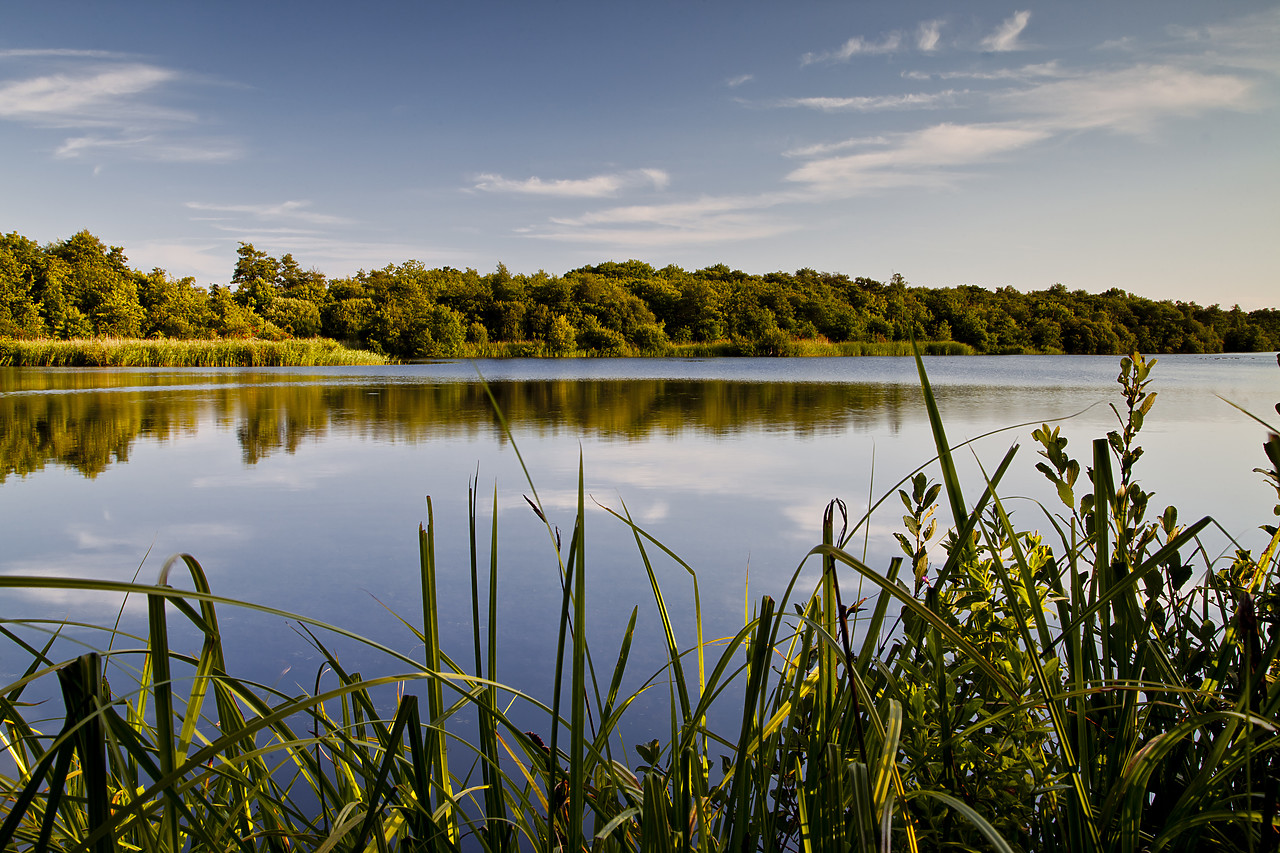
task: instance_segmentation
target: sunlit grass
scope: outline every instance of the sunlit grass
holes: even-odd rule
[[[387,363],[387,358],[372,353],[349,349],[332,340],[319,338],[276,341],[248,339],[198,340],[93,338],[65,340],[41,339],[32,340],[0,339],[0,366],[31,367],[245,367],[370,365]]]

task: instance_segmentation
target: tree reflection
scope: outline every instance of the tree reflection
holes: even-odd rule
[[[501,442],[506,438],[488,393],[480,383],[334,382],[301,374],[202,374],[197,377],[158,373],[3,370],[0,374],[0,482],[11,475],[26,476],[51,464],[66,467],[92,479],[112,465],[127,462],[132,445],[140,439],[167,441],[194,434],[200,424],[235,430],[245,465],[253,465],[276,452],[294,453],[303,443],[337,435],[393,442],[419,442],[442,436],[485,436]],[[919,395],[915,388],[886,384],[787,383],[648,379],[644,380],[556,380],[495,382],[488,387],[512,431],[543,435],[561,432],[628,441],[692,433],[725,436],[752,429],[810,435],[855,427],[896,429]]]

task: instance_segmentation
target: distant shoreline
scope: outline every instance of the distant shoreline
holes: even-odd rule
[[[0,367],[249,367],[375,365],[398,363],[396,359],[368,351],[351,348],[330,339],[316,338],[273,341],[260,339],[188,340],[164,339],[84,338],[67,340],[47,339],[0,339]],[[911,356],[912,346],[906,341],[858,342],[794,341],[787,351],[770,354],[779,357],[822,357]],[[493,342],[485,344],[463,344],[462,351],[450,358],[598,358],[607,356],[591,350],[549,354],[539,342]],[[621,357],[729,358],[745,356],[732,341],[672,345],[663,353]],[[975,355],[973,348],[955,341],[924,341],[919,343],[922,355]]]

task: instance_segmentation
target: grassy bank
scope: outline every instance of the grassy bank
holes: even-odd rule
[[[329,339],[295,339],[280,341],[251,339],[198,340],[93,338],[66,340],[38,339],[34,340],[0,339],[0,366],[79,367],[177,367],[373,365],[387,363],[389,359],[375,353],[351,349]],[[781,350],[762,352],[728,340],[708,343],[672,344],[660,351],[642,352],[628,348],[606,351],[577,349],[553,353],[540,341],[462,343],[450,358],[480,359],[582,357],[672,357],[703,358],[760,355],[785,356],[910,356],[913,351],[909,341],[831,343],[824,340],[791,340]],[[949,341],[920,342],[920,351],[927,355],[972,355],[975,351],[965,344]]]
[[[0,339],[0,366],[33,367],[218,367],[318,366],[385,364],[387,359],[376,354],[349,349],[329,339],[297,339],[278,341],[246,339],[204,340],[91,338],[66,340],[39,339],[35,340]]]
[[[1017,526],[1000,494],[1000,480],[1017,460],[1013,449],[979,482],[960,483],[922,362],[918,363],[935,442],[921,468],[879,498],[906,509],[898,539],[903,555],[882,567],[867,566],[849,546],[871,522],[834,501],[784,595],[746,601],[740,631],[716,642],[668,617],[667,596],[689,597],[701,613],[697,574],[635,524],[623,508],[610,514],[635,535],[636,562],[628,567],[590,564],[583,481],[564,537],[528,483],[533,510],[547,524],[546,576],[562,588],[554,678],[537,696],[503,687],[497,610],[498,494],[486,518],[477,494],[469,494],[473,656],[464,665],[441,652],[437,592],[436,535],[430,500],[419,536],[422,603],[412,653],[367,643],[385,655],[386,673],[358,675],[325,650],[332,674],[312,692],[284,693],[226,672],[217,617],[229,608],[248,608],[295,620],[318,638],[359,639],[309,619],[215,597],[194,557],[173,557],[154,585],[0,575],[0,589],[131,593],[147,600],[147,634],[131,638],[104,624],[97,652],[64,654],[54,624],[30,617],[0,622],[16,679],[0,688],[8,763],[0,849],[290,850],[783,851],[995,850],[1080,851],[1276,850],[1280,769],[1276,529],[1260,554],[1238,551],[1222,563],[1208,557],[1198,538],[1213,522],[1157,511],[1140,484],[1140,430],[1154,403],[1149,364],[1137,357],[1122,361],[1116,428],[1075,459],[1059,429],[1042,426],[1032,436],[1057,505],[1026,509],[1036,526]],[[621,723],[637,694],[623,691],[637,615],[619,614],[620,634],[588,642],[588,588],[625,569],[649,574],[667,667],[644,686],[670,698],[668,732],[647,743],[622,743]],[[662,590],[655,564],[672,559],[689,570],[688,589]],[[23,693],[56,677],[62,709],[27,703]],[[1263,472],[1280,497],[1280,437],[1271,438]],[[821,568],[816,589],[796,587],[810,568]],[[388,685],[404,691],[393,705],[378,702]],[[173,648],[173,638],[193,630],[191,648]],[[539,718],[533,731],[515,719]]]

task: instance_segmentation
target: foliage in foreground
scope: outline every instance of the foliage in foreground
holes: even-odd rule
[[[605,657],[585,637],[588,572],[583,488],[567,542],[542,511],[563,589],[554,682],[540,699],[500,686],[496,662],[497,497],[487,532],[470,495],[474,661],[462,667],[439,648],[434,521],[420,529],[423,657],[382,649],[400,672],[363,679],[326,652],[337,686],[291,696],[225,672],[216,609],[248,605],[212,596],[198,563],[188,555],[168,561],[156,586],[31,577],[0,577],[0,587],[112,591],[146,596],[149,618],[143,638],[104,628],[104,650],[61,661],[54,653],[60,626],[38,620],[6,620],[0,630],[29,663],[23,677],[1,688],[6,756],[16,775],[5,779],[0,848],[75,850],[678,850],[1276,850],[1278,717],[1277,528],[1259,555],[1239,549],[1226,565],[1212,565],[1198,539],[1210,518],[1183,525],[1172,508],[1156,513],[1137,478],[1138,434],[1151,408],[1150,363],[1136,356],[1122,361],[1119,427],[1075,460],[1058,428],[1040,427],[1033,435],[1061,506],[1043,513],[1046,535],[1015,528],[997,487],[1015,454],[1011,449],[968,503],[921,363],[921,378],[939,452],[940,483],[919,471],[883,497],[904,502],[902,557],[876,572],[844,547],[868,518],[847,527],[841,503],[827,507],[821,543],[805,559],[821,563],[821,582],[808,596],[759,599],[734,637],[712,644],[698,631],[691,648],[680,645],[652,561],[672,558],[689,571],[696,604],[697,574],[633,523],[625,508],[611,514],[631,529],[663,623],[668,665],[651,689],[670,692],[669,736],[626,748],[619,725],[637,694],[621,691],[636,623],[633,610],[616,654]],[[38,720],[23,694],[57,676],[65,718]],[[170,648],[170,619],[189,623],[204,640],[195,654]],[[740,725],[713,730],[709,711],[718,700],[738,702]],[[1280,436],[1270,436],[1264,474],[1280,495]],[[546,714],[541,737],[514,724],[516,705]],[[395,683],[408,688],[392,714],[378,707],[376,692]],[[879,593],[854,603],[845,596],[859,578]],[[169,585],[173,567],[189,571],[191,591]],[[455,722],[464,712],[479,720],[466,741]],[[949,509],[956,524],[940,535],[936,517]],[[278,612],[320,632],[349,633]],[[946,555],[941,567],[930,564],[934,544]]]

